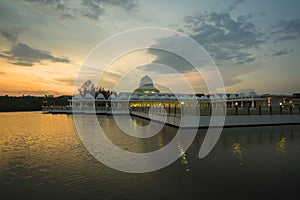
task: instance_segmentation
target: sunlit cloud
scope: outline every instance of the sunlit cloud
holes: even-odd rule
[[[52,55],[52,53],[48,51],[32,47],[24,43],[18,41],[18,37],[19,35],[24,29],[21,28],[17,29],[16,28],[9,31],[5,30],[0,30],[0,35],[6,39],[10,42],[11,42],[11,46],[9,50],[4,51],[0,54],[0,58],[4,58],[4,59],[8,60],[9,63],[16,65],[30,67],[34,65],[36,63],[40,63],[43,61],[48,61],[66,63],[70,63],[71,61],[66,57],[59,57]]]

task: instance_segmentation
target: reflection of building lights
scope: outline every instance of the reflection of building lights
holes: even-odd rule
[[[286,153],[287,149],[286,151],[286,138],[282,136],[280,139],[280,140],[277,144],[277,148],[280,153]]]
[[[238,104],[238,102],[235,102],[236,107]]]
[[[189,165],[187,160],[187,156],[184,150],[180,144],[178,142],[178,147],[180,151],[180,154],[179,155],[181,159],[181,163],[185,166],[186,170],[186,172],[189,172]]]
[[[243,150],[241,146],[238,142],[235,142],[232,146],[232,151],[235,156],[236,154],[237,159],[242,159],[243,157]]]

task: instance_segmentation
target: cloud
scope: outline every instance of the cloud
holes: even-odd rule
[[[11,44],[10,50],[6,51],[0,52],[0,58],[3,58],[9,61],[9,63],[20,66],[32,66],[36,63],[40,63],[43,61],[47,61],[65,63],[70,63],[70,62],[69,58],[65,57],[60,57],[54,56],[51,52],[44,50],[32,47],[24,43],[18,41],[18,38],[19,34],[26,30],[25,28],[15,28],[7,30],[3,29],[0,29],[0,35],[9,41]],[[46,2],[51,2],[55,0],[50,0]]]
[[[53,62],[69,63],[70,61],[68,58],[64,57],[59,57],[53,56],[51,52],[31,47],[29,45],[22,43],[17,42],[17,43],[12,45],[12,48],[8,51],[4,51],[1,55],[0,53],[0,57],[4,58],[10,61],[11,64],[22,66],[31,66],[35,64],[36,63],[40,63],[45,60]]]
[[[11,64],[21,66],[27,66],[31,67],[33,64],[34,63],[28,62],[16,61],[18,62],[8,62]]]
[[[62,83],[67,85],[72,86],[74,85],[75,79],[74,77],[62,77],[60,78],[56,78],[55,81]]]
[[[211,13],[205,12],[205,13],[188,16],[184,18],[185,26],[182,30],[202,45],[217,65],[222,75],[226,87],[232,86],[242,82],[241,76],[254,71],[258,69],[260,66],[254,63],[258,56],[255,52],[260,49],[261,45],[266,44],[265,34],[259,31],[258,27],[250,21],[251,16],[240,16],[235,19],[233,19],[229,13]],[[156,74],[167,74],[171,71],[163,68],[153,67],[154,62],[169,66],[180,73],[189,73],[195,70],[193,66],[181,57],[166,53],[162,51],[154,51],[150,49],[148,52],[155,56],[155,60],[150,64],[138,67],[139,69]],[[166,50],[170,46],[174,47],[174,38],[165,38],[157,41],[157,44],[152,46],[154,48],[163,46]],[[206,55],[199,55],[203,60],[203,66],[209,64],[209,59],[204,60],[204,57],[210,58]],[[192,48],[190,53],[188,49],[185,55],[193,55]],[[177,41],[181,37],[175,38]]]
[[[278,42],[286,40],[290,40],[299,39],[300,37],[300,18],[296,18],[298,19],[295,19],[287,21],[283,20],[279,21],[272,26],[273,30],[274,30],[271,34],[271,36],[275,36],[276,37],[275,42]]]
[[[229,12],[235,9],[241,4],[247,0],[235,0],[233,3],[227,10]]]
[[[129,11],[133,9],[136,5],[136,2],[133,0],[83,0],[73,1],[53,0],[23,0],[23,1],[37,5],[43,6],[47,6],[54,9],[60,13],[62,19],[68,18],[85,17],[89,19],[96,20],[100,20],[101,16],[105,13],[105,8],[108,6],[112,6],[121,8]]]
[[[0,35],[7,40],[12,43],[16,43],[18,39],[19,34],[23,32],[23,31],[27,29],[24,28],[11,28],[13,29],[3,30],[5,29],[0,29]]]
[[[266,42],[263,38],[264,34],[258,30],[258,28],[251,22],[249,20],[252,16],[239,16],[236,20],[232,19],[229,13],[214,13],[216,12],[209,13],[205,12],[207,13],[188,16],[183,19],[186,24],[187,32],[206,49],[219,65],[224,61],[230,61],[234,63],[240,64],[252,62],[255,60],[255,56],[249,50],[260,48],[258,46]]]
[[[129,10],[134,9],[132,8],[136,7],[136,2],[133,0],[98,0],[98,2],[103,2],[104,4],[108,4],[123,8]]]
[[[95,20],[99,20],[100,18],[104,12],[104,8],[99,4],[99,2],[88,0],[82,0],[82,5],[87,9],[84,9],[82,15],[88,18]]]
[[[17,36],[11,32],[6,31],[2,30],[0,30],[0,35],[6,39],[11,42],[16,42],[17,40]]]
[[[295,52],[294,51],[294,49],[281,49],[272,54],[272,57],[285,55],[288,54]]]
[[[189,72],[194,70],[194,67],[187,61],[179,56],[169,52],[161,50],[154,49],[150,49],[149,48],[148,53],[156,56],[156,58],[152,63],[148,64],[138,67],[139,69],[150,72],[156,72],[160,74],[169,74],[170,70],[154,64],[156,63],[168,66],[173,69],[180,73],[182,73]],[[159,42],[164,43],[163,46],[167,47],[168,45],[172,45],[173,42],[166,37],[165,41],[161,41]],[[155,44],[153,47],[155,48]]]

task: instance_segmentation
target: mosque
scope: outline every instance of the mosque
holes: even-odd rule
[[[155,88],[152,80],[149,76],[145,75],[145,76],[141,78],[139,85],[139,87],[138,88],[134,90],[134,93],[138,94],[151,93],[151,94],[156,93],[160,93],[160,91],[156,88]]]
[[[120,92],[118,95],[112,94],[106,99],[102,93],[100,93],[95,97],[88,93],[84,97],[79,94],[74,95],[72,99],[68,100],[70,105],[63,112],[71,112],[86,113],[90,112],[100,114],[111,114],[112,110],[116,111],[121,114],[123,113],[128,113],[128,110],[139,110],[148,111],[151,107],[160,108],[167,108],[168,112],[177,111],[184,108],[194,110],[200,110],[202,115],[206,113],[209,115],[211,108],[217,108],[221,110],[227,109],[227,114],[272,114],[272,109],[275,114],[275,108],[281,108],[280,113],[283,108],[299,110],[300,114],[300,99],[292,96],[268,95],[258,95],[253,92],[248,95],[243,93],[235,94],[209,94],[205,95],[201,94],[184,94],[162,93],[155,87],[153,81],[149,76],[145,75],[140,79],[139,86],[132,93],[124,92]],[[44,109],[46,114],[48,109]]]

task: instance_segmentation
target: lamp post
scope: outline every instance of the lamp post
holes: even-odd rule
[[[281,101],[279,105],[280,107],[280,114],[282,114],[282,105]]]
[[[181,114],[183,117],[184,113],[184,102],[182,100],[181,105]]]
[[[235,114],[238,115],[238,102],[235,102]]]

